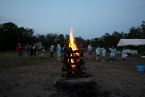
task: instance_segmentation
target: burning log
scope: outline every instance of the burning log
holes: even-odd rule
[[[67,47],[64,51],[62,62],[63,62],[62,72],[62,76],[68,78],[76,78],[83,77],[85,73],[85,67],[83,59],[83,51],[81,50],[72,50],[72,49],[70,46],[68,49]]]
[[[64,49],[63,59],[62,60],[63,64],[62,71],[62,76],[68,78],[79,78],[84,76],[85,72],[85,68],[83,58],[83,50],[80,50],[78,49],[76,44],[74,40],[75,40],[73,36],[73,31],[71,28],[69,40],[69,45],[68,47]]]
[[[70,35],[69,42],[69,46],[64,48],[64,52],[62,58],[63,65],[61,71],[62,69],[62,74],[63,78],[62,78],[55,83],[56,87],[56,94],[61,95],[59,94],[63,94],[67,96],[68,97],[100,97],[107,97],[105,96],[101,96],[100,94],[96,83],[95,80],[86,74],[85,68],[85,64],[83,60],[83,50],[79,50],[76,45],[74,41],[73,34],[71,30]]]

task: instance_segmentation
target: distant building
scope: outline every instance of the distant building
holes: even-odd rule
[[[145,39],[120,39],[120,40],[117,45],[119,47],[126,47],[128,49],[128,53],[133,54],[138,54],[140,51],[140,53],[145,52]]]

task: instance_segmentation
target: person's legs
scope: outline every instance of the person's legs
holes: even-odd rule
[[[100,60],[105,61],[105,56],[102,56],[102,59]]]
[[[97,61],[99,61],[99,55],[97,55],[96,58]]]
[[[127,59],[123,58],[123,62],[127,61],[125,60]]]
[[[113,56],[112,58],[112,62],[115,62],[116,59],[117,58]]]
[[[19,64],[22,60],[23,53],[20,51],[17,53],[17,58]]]
[[[101,61],[101,56],[99,54],[98,60]]]
[[[58,52],[57,57],[58,62],[60,59],[60,54]]]
[[[53,56],[53,52],[50,52],[51,59]]]

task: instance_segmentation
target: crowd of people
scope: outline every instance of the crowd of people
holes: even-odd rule
[[[18,43],[16,47],[17,57],[17,58],[19,61],[22,60],[23,57],[25,57],[27,61],[27,58],[33,56],[37,56],[38,54],[38,50],[39,52],[38,46],[30,45],[28,45],[28,44],[24,46],[23,44],[19,43]],[[41,48],[41,55],[43,56],[45,53],[45,49],[43,48]]]
[[[102,46],[103,47],[98,46],[96,49],[95,47],[96,59],[98,62],[105,61],[106,61],[109,55],[109,58],[110,62],[114,62],[120,60],[121,58],[122,62],[125,62],[128,55],[128,53],[127,49],[123,48],[122,51],[117,50],[113,45],[110,49],[109,47],[108,49]],[[26,58],[26,59],[30,56],[38,56],[36,55],[44,56],[46,55],[46,51],[44,47],[39,48],[38,46],[26,45],[24,46],[20,43],[18,43],[16,47],[17,54],[18,58],[18,60],[22,60],[22,57],[25,56]],[[55,45],[57,46],[52,45],[50,46],[49,51],[50,58],[53,58],[54,56],[54,52],[56,52],[56,58],[59,62],[60,61],[61,53],[62,53],[64,48],[60,46],[60,44]],[[89,43],[88,48],[88,56],[92,54],[93,50],[93,48]],[[38,53],[39,51],[39,55]]]
[[[28,57],[35,56],[46,56],[46,49],[43,47],[41,47],[41,48],[36,45],[31,46],[33,45],[25,45],[25,46],[20,43],[18,43],[16,47],[17,57],[17,58],[19,61],[22,60],[23,57],[27,58],[26,59],[26,61]],[[57,43],[56,49],[54,45],[51,45],[49,49],[49,54],[51,59],[52,58],[54,57],[54,53],[56,50],[57,60],[60,60],[61,52],[62,52],[62,48],[59,43],[58,45]]]
[[[115,48],[115,46],[111,46],[113,47],[107,49],[102,46],[103,47],[98,46],[95,50],[96,55],[96,59],[98,62],[107,60],[108,56],[109,57],[109,61],[111,62],[115,62],[120,61],[120,58],[122,62],[126,62],[126,59],[128,55],[128,50],[125,48],[124,48],[120,51]],[[93,49],[89,43],[88,48],[88,54],[92,54],[91,53]]]

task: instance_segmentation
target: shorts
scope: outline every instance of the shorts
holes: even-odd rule
[[[19,56],[23,56],[23,52],[21,51],[20,51],[16,54]]]

